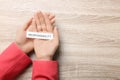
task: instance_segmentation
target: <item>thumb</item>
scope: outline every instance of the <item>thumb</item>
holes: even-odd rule
[[[23,29],[24,30],[26,31],[32,22],[32,19],[34,18],[31,18],[24,24]]]
[[[59,40],[59,36],[58,29],[57,27],[54,27],[54,32],[53,30],[54,38],[54,39],[58,41]]]

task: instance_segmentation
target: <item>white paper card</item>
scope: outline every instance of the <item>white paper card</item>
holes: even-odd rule
[[[47,33],[35,32],[31,32],[27,31],[26,37],[28,38],[32,38],[43,39],[53,39],[53,34],[51,33]]]

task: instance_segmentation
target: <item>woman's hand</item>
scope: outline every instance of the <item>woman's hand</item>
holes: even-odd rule
[[[31,24],[33,19],[31,18],[24,26],[17,31],[17,35],[16,36],[15,43],[18,45],[16,46],[20,46],[19,47],[23,52],[28,53],[33,50],[33,40],[31,39],[26,38],[26,32],[29,27]]]
[[[24,26],[17,31],[17,33],[15,41],[16,45],[20,47],[20,48],[23,52],[28,53],[32,51],[34,47],[33,43],[33,39],[27,38],[26,37],[26,32],[27,30],[32,31],[36,31],[36,26],[34,25],[35,23],[35,19],[31,18],[30,20],[26,22]],[[55,18],[54,20],[55,16],[49,13],[47,15],[49,18],[51,24],[54,24],[55,20]]]
[[[53,33],[54,37],[52,40],[35,39],[34,42],[34,47],[37,58],[37,59],[42,60],[52,60],[53,57],[55,52],[58,47],[59,43],[59,37],[57,28],[52,25],[50,21],[48,16],[46,15],[48,14],[42,14],[44,13],[40,12],[36,14],[34,18],[35,18],[35,22],[37,23],[33,24],[37,26],[36,27],[38,32]]]

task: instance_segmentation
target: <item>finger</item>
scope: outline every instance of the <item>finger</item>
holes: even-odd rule
[[[56,17],[55,16],[55,15],[50,13],[46,13],[46,14],[49,18],[50,20]]]
[[[54,18],[51,20],[50,21],[53,26],[55,22],[55,18]]]
[[[46,13],[46,14],[49,18],[50,21],[52,25],[55,23],[55,15],[50,13]]]
[[[50,13],[44,13],[48,16],[50,16]]]
[[[59,42],[59,35],[57,27],[54,27],[54,31],[53,32],[54,36],[54,40],[58,42]]]
[[[29,31],[33,32],[33,26],[32,28],[33,20],[32,18],[32,23],[31,24],[28,28],[27,31]]]
[[[32,23],[30,27],[29,31],[36,32],[37,32],[37,28],[36,23],[34,18],[32,21]]]
[[[50,20],[54,19],[55,17],[55,15],[50,13],[50,15],[48,16]]]
[[[46,26],[44,16],[42,12],[39,12],[39,20],[41,24],[42,31],[46,31]]]
[[[26,22],[28,23],[25,23],[24,27],[23,25],[23,30],[26,31],[30,25],[32,21],[33,18],[31,18]]]
[[[52,26],[50,21],[47,15],[45,13],[44,15],[45,21],[47,29],[48,32],[52,32],[53,31],[52,27],[54,26]]]
[[[35,17],[35,21],[37,26],[37,31],[41,31],[42,27],[41,29],[41,25],[39,19],[39,15],[38,17],[39,13],[37,12],[34,17]]]

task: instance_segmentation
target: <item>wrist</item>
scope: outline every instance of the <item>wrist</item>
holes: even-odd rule
[[[37,60],[41,60],[50,61],[54,59],[51,57],[37,57]]]
[[[24,47],[24,45],[18,44],[16,41],[15,43],[24,53],[28,53],[28,52]]]

